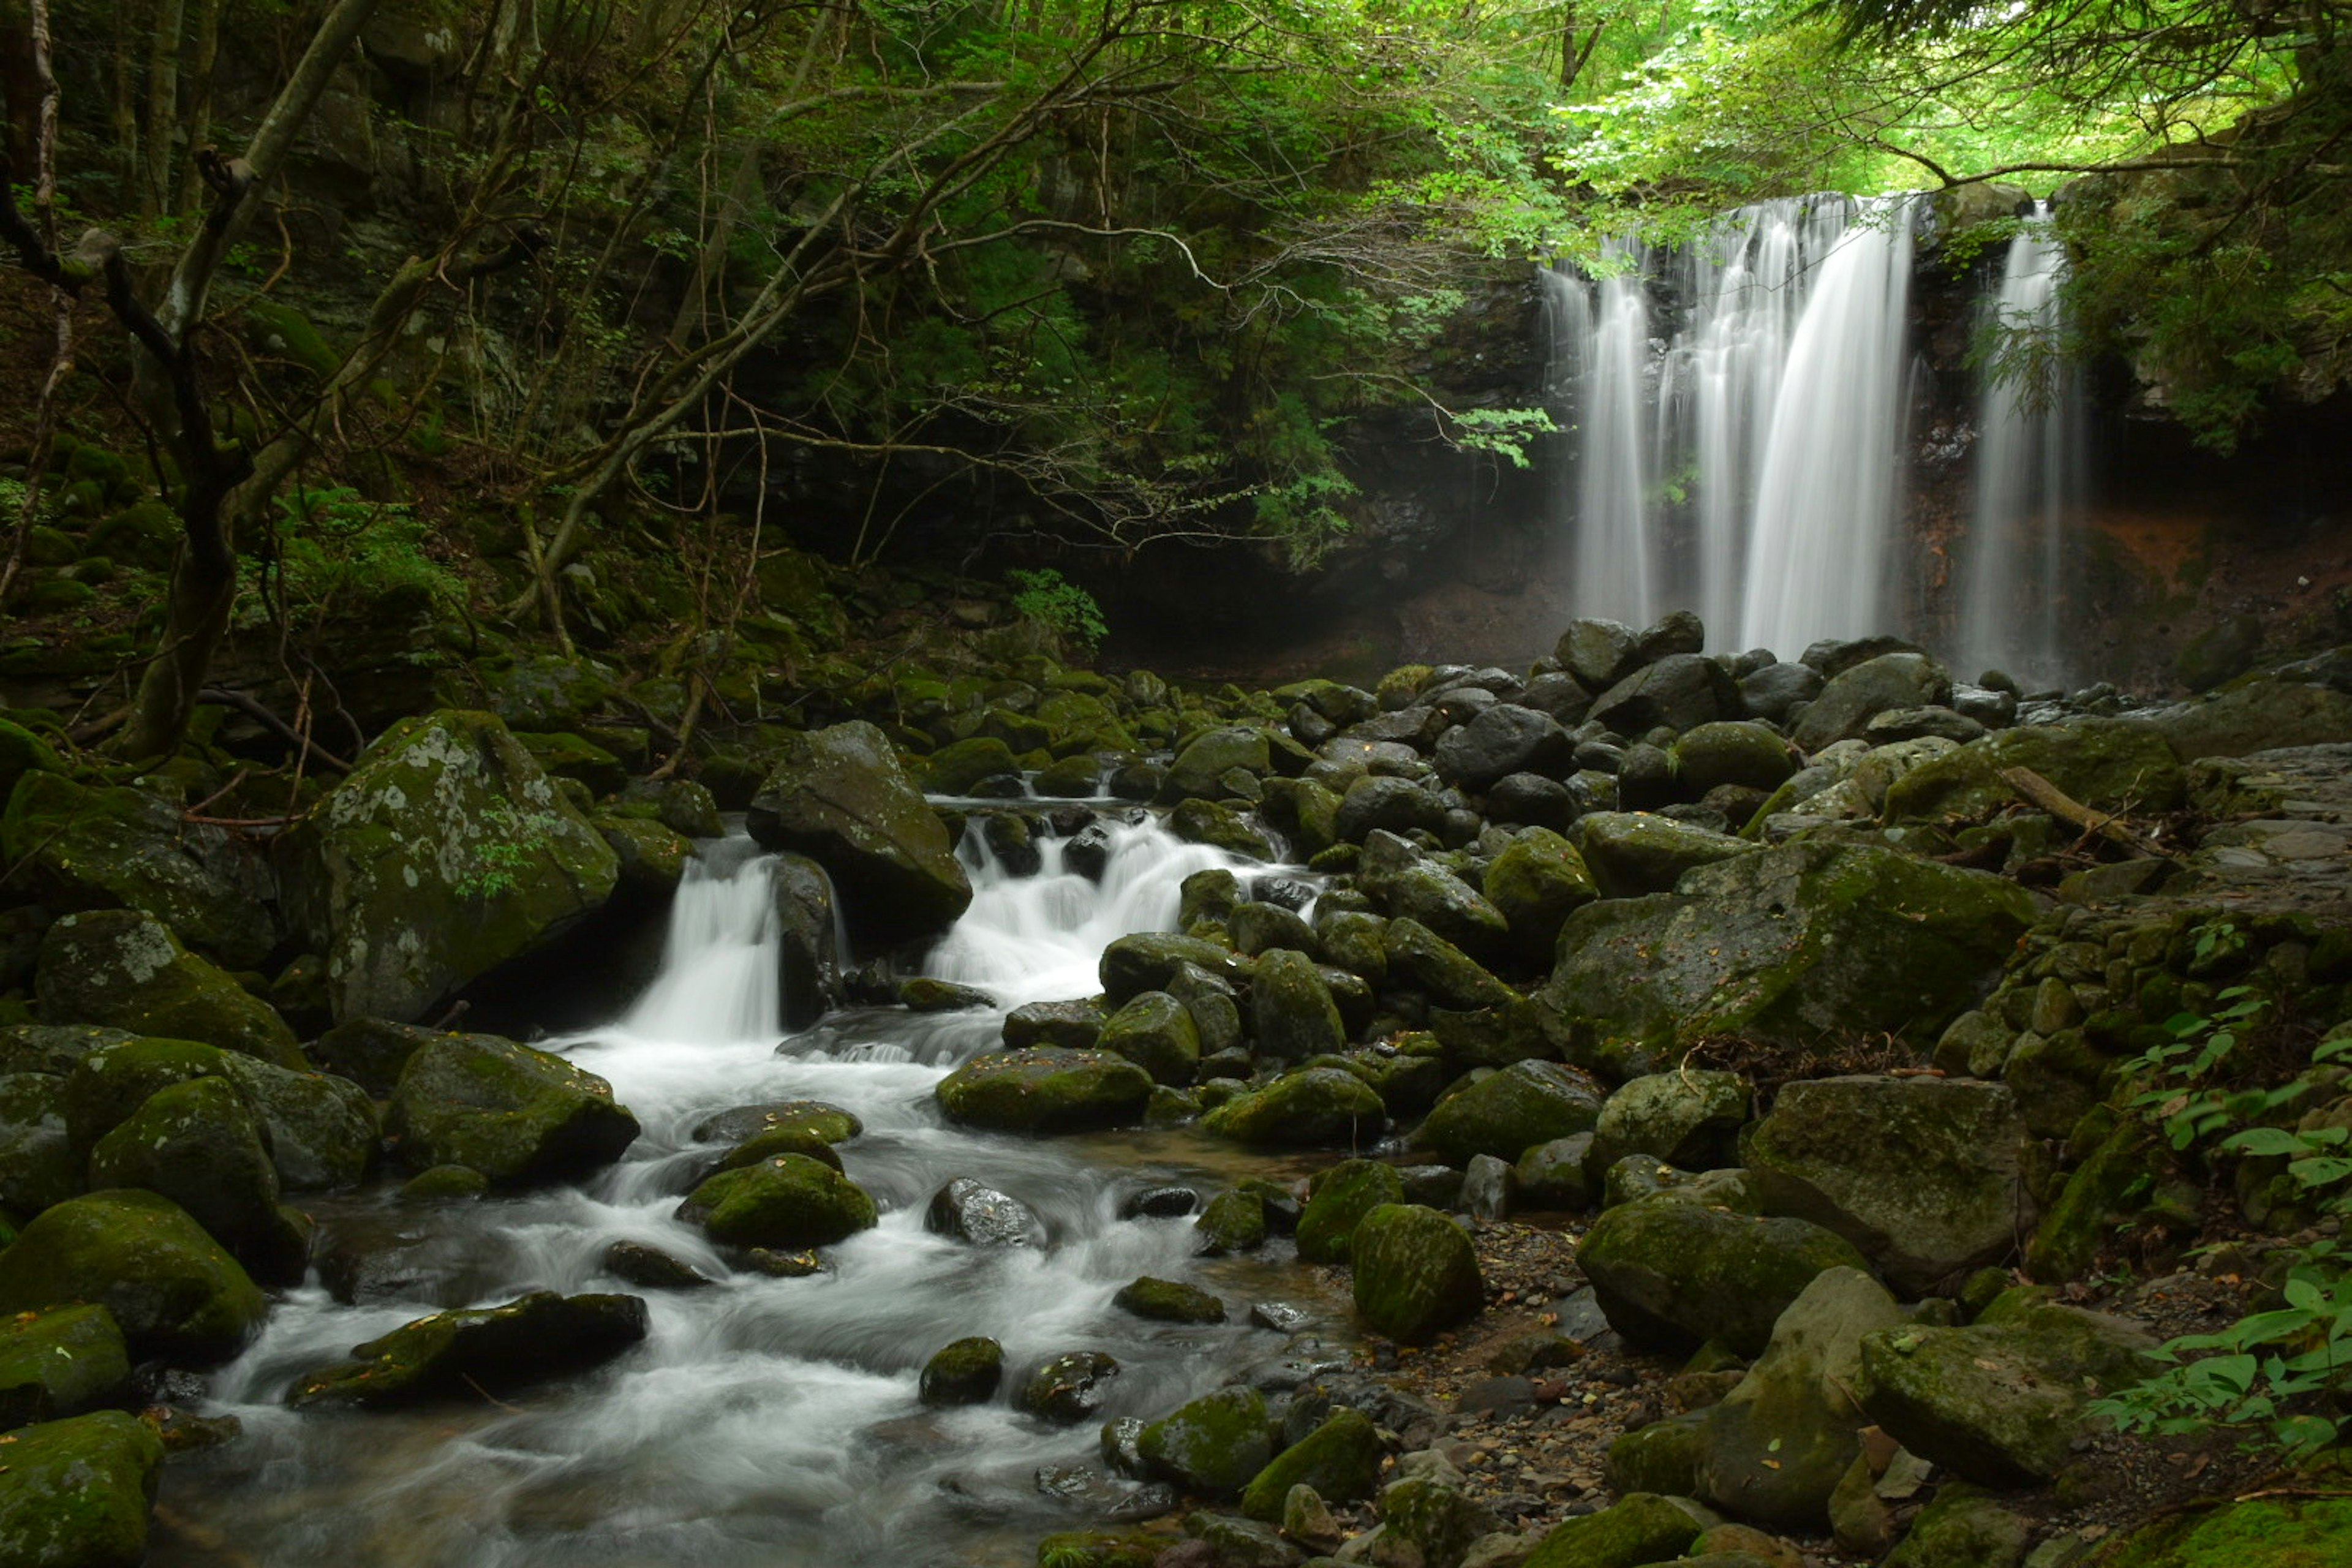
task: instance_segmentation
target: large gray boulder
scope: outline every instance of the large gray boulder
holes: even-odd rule
[[[1734,1073],[1698,1068],[1636,1077],[1612,1091],[1594,1125],[1586,1169],[1596,1180],[1621,1158],[1639,1152],[1682,1169],[1705,1170],[1730,1164],[1736,1135],[1748,1120],[1752,1096],[1745,1079]]]
[[[1843,1267],[1866,1271],[1868,1264],[1849,1242],[1807,1221],[1732,1213],[1667,1190],[1604,1211],[1587,1234],[1577,1256],[1612,1326],[1635,1343],[1685,1351],[1708,1340],[1719,1341],[1744,1356],[1761,1354],[1781,1313],[1826,1269]]]
[[[104,1306],[111,1312],[133,1357],[162,1356],[182,1363],[223,1361],[237,1352],[260,1326],[268,1303],[241,1266],[180,1206],[160,1194],[134,1189],[107,1189],[58,1204],[34,1219],[0,1258],[0,1314],[32,1312],[79,1302]]]
[[[1671,654],[1626,676],[1597,697],[1587,717],[1619,734],[1636,738],[1662,726],[1681,733],[1708,722],[1742,718],[1745,710],[1737,683],[1721,663],[1702,654]]]
[[[1603,1100],[1600,1086],[1584,1071],[1555,1061],[1528,1060],[1502,1068],[1439,1102],[1425,1121],[1415,1141],[1435,1151],[1449,1165],[1465,1166],[1479,1153],[1514,1163],[1529,1148],[1593,1129]]]
[[[1755,1176],[1768,1212],[1811,1220],[1845,1237],[1878,1265],[1890,1283],[1912,1296],[1930,1293],[1960,1273],[2003,1259],[2032,1232],[2034,1207],[2026,1179],[2034,1144],[2008,1086],[1979,1081],[1859,1075],[1790,1082],[1743,1142],[1743,1162]]]
[[[446,710],[398,721],[372,744],[351,773],[296,826],[278,840],[277,852],[289,922],[327,963],[329,999],[338,1022],[367,1015],[406,1023],[430,1015],[469,981],[552,940],[608,900],[618,880],[619,858],[600,832],[557,790],[529,751],[491,713]]]
[[[226,972],[184,947],[162,921],[136,910],[109,910],[66,916],[56,921],[43,937],[36,984],[41,1016],[52,1025],[99,1025],[136,1035],[196,1041],[294,1069],[306,1065],[292,1031],[269,1005],[248,994]]]
[[[1482,791],[1507,774],[1527,771],[1555,777],[1568,765],[1575,745],[1567,732],[1552,715],[1512,703],[1497,703],[1449,731],[1440,740],[1433,759],[1440,776],[1472,792]]]
[[[1685,871],[1758,851],[1759,846],[1751,841],[1647,813],[1601,812],[1588,815],[1577,823],[1577,836],[1584,862],[1604,899],[1624,899],[1673,890]]]
[[[163,1443],[143,1421],[121,1411],[100,1411],[21,1428],[10,1434],[6,1465],[0,1468],[0,1559],[16,1568],[136,1568],[147,1560],[149,1514],[164,1456]]]
[[[1296,1061],[1343,1049],[1348,1036],[1332,993],[1311,959],[1305,953],[1279,948],[1260,956],[1253,993],[1253,1025],[1258,1053],[1277,1061]]]
[[[885,948],[937,934],[960,916],[971,901],[971,888],[941,822],[905,772],[882,731],[861,720],[795,736],[755,796],[747,816],[747,829],[764,847],[806,855],[830,873],[854,940]]]
[[[1830,679],[1794,725],[1790,737],[1800,749],[1810,753],[1844,739],[1862,736],[1873,716],[1889,710],[1946,704],[1952,690],[1949,674],[1935,659],[1918,652],[1892,652],[1860,662]]]
[[[1350,1244],[1353,1296],[1358,1313],[1371,1330],[1403,1342],[1420,1342],[1475,1315],[1484,1306],[1484,1281],[1470,1238],[1454,1220],[1432,1207],[1393,1203],[1372,1207],[1355,1226]]]

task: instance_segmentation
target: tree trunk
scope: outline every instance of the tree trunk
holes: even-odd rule
[[[139,193],[138,212],[149,219],[168,209],[173,196],[173,153],[178,110],[179,58],[185,0],[158,0],[152,45],[147,68],[147,110],[145,120],[144,174]]]
[[[181,180],[176,196],[171,199],[168,210],[178,215],[196,212],[203,205],[205,186],[194,154],[210,143],[220,22],[224,0],[203,0],[197,20],[190,77],[190,97],[183,121],[186,154],[181,162]]]
[[[121,743],[121,755],[137,761],[166,756],[177,750],[227,627],[236,586],[236,567],[226,511],[226,495],[198,495],[194,485],[182,508],[184,545],[174,564],[166,606],[166,620],[162,647],[143,671],[133,702],[133,714]]]

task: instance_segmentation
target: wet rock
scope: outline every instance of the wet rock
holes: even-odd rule
[[[1214,801],[1225,794],[1220,781],[1233,769],[1261,777],[1273,768],[1266,734],[1255,728],[1229,726],[1205,731],[1180,749],[1157,795],[1161,804],[1172,805],[1192,797]]]
[[[444,1399],[493,1395],[602,1365],[642,1342],[647,1331],[647,1310],[642,1299],[625,1295],[565,1296],[540,1290],[497,1307],[433,1313],[354,1348],[351,1360],[318,1369],[299,1378],[287,1398],[296,1407],[321,1405],[391,1407]]]
[[[1200,1205],[1199,1193],[1188,1186],[1165,1185],[1148,1188],[1129,1197],[1120,1205],[1119,1215],[1124,1220],[1143,1217],[1181,1217],[1193,1213]]]
[[[1393,921],[1411,921],[1483,964],[1491,964],[1505,957],[1511,935],[1506,917],[1475,888],[1439,866],[1423,862],[1380,878],[1375,889]]]
[[[163,922],[137,910],[111,910],[64,916],[52,924],[41,942],[37,986],[40,1014],[47,1023],[97,1025],[143,1036],[196,1041],[296,1069],[307,1066],[291,1030],[268,1005],[247,993],[227,973],[184,948]]]
[[[1343,1502],[1370,1498],[1377,1487],[1384,1447],[1373,1421],[1359,1410],[1340,1405],[1303,1438],[1276,1453],[1243,1491],[1240,1507],[1246,1516],[1271,1523],[1282,1519],[1294,1488],[1309,1487],[1318,1500]]]
[[[1037,1047],[986,1054],[971,1058],[942,1080],[933,1092],[950,1121],[992,1131],[1051,1134],[1130,1124],[1140,1119],[1153,1089],[1152,1076],[1137,1065],[1109,1051]]]
[[[1516,1194],[1514,1165],[1489,1154],[1474,1154],[1467,1163],[1460,1203],[1464,1210],[1475,1220],[1499,1221],[1513,1210]]]
[[[1559,665],[1581,685],[1594,691],[1604,690],[1633,672],[1639,663],[1634,630],[1618,622],[1594,617],[1572,620],[1555,644],[1554,656]]]
[[[1787,742],[1765,724],[1749,721],[1718,721],[1696,727],[1678,738],[1671,751],[1676,782],[1685,798],[1696,798],[1717,787],[1731,784],[1769,792],[1776,788],[1798,769]]]
[[[1363,1147],[1375,1140],[1386,1121],[1386,1110],[1377,1092],[1353,1073],[1338,1068],[1311,1067],[1284,1075],[1261,1089],[1239,1095],[1214,1109],[1202,1120],[1205,1131],[1254,1147]]]
[[[1215,1500],[1235,1499],[1273,1457],[1272,1435],[1264,1399],[1254,1388],[1228,1386],[1192,1401],[1167,1416],[1146,1425],[1138,1440],[1138,1451],[1150,1473],[1192,1494]]]
[[[1011,1010],[1002,1027],[1005,1045],[1015,1051],[1036,1046],[1075,1050],[1095,1049],[1107,1017],[1098,1000],[1089,999],[1033,1003]]]
[[[1873,717],[1865,727],[1864,738],[1874,745],[1892,744],[1926,738],[1937,738],[1961,745],[1983,737],[1988,728],[1978,721],[1944,706],[1890,709]]]
[[[134,1568],[147,1560],[149,1510],[165,1450],[160,1439],[138,1418],[119,1411],[101,1411],[20,1428],[11,1434],[5,1467],[0,1468],[0,1556],[17,1568]]]
[[[1553,775],[1567,767],[1574,745],[1558,720],[1547,713],[1507,702],[1495,704],[1446,733],[1436,747],[1433,761],[1441,777],[1470,792],[1480,792],[1507,774],[1525,772]]]
[[[405,1022],[427,1016],[467,982],[551,941],[606,901],[617,883],[618,860],[611,847],[499,719],[488,713],[446,710],[397,721],[372,744],[351,773],[275,847],[289,922],[327,963],[328,992],[337,1019],[373,1016]]]
[[[358,1084],[371,1095],[383,1099],[391,1094],[409,1057],[420,1047],[436,1037],[437,1032],[419,1026],[398,1024],[382,1019],[360,1017],[335,1026],[312,1043],[311,1051],[327,1069]]]
[[[43,1311],[22,1313],[0,1324],[0,1430],[67,1417],[121,1401],[129,1391],[131,1366],[123,1336],[109,1310],[97,1304],[58,1306]]]
[[[1119,1373],[1121,1368],[1115,1358],[1105,1352],[1082,1351],[1057,1355],[1034,1369],[1024,1380],[1015,1400],[1017,1407],[1027,1414],[1065,1425],[1084,1421],[1097,1415],[1108,1391],[1103,1385]]]
[[[89,1182],[94,1188],[138,1188],[161,1194],[177,1204],[260,1279],[276,1284],[299,1283],[308,1256],[308,1226],[279,1208],[279,1178],[263,1142],[262,1129],[234,1088],[223,1079],[204,1078],[162,1088],[96,1143],[89,1159]]]
[[[1356,1226],[1350,1243],[1353,1298],[1359,1316],[1375,1331],[1403,1342],[1418,1342],[1475,1317],[1484,1305],[1484,1281],[1471,1241],[1458,1225],[1439,1211],[1415,1205],[1385,1205],[1371,1209]]]
[[[988,993],[978,988],[923,976],[902,979],[897,989],[898,1002],[918,1015],[990,1009],[995,1005],[995,999]]]
[[[2147,814],[2177,809],[2185,797],[2185,775],[2158,727],[2140,720],[2085,718],[2065,726],[2036,725],[2003,731],[1942,753],[1910,769],[1885,787],[1883,814],[1888,822],[1937,822],[1983,819],[2020,798],[2002,773],[2021,766],[2037,773],[2094,810]]]
[[[1179,803],[1167,820],[1168,830],[1184,841],[1221,848],[1231,854],[1263,862],[1272,862],[1282,858],[1272,839],[1243,812],[1221,802],[1190,797]]]
[[[1360,778],[1347,787],[1334,816],[1332,832],[1336,840],[1360,844],[1374,831],[1383,831],[1402,835],[1419,829],[1434,832],[1444,824],[1446,807],[1435,795],[1408,778],[1372,775]]]
[[[933,1354],[924,1365],[919,1377],[919,1394],[921,1403],[929,1407],[984,1404],[992,1399],[1003,1380],[1003,1356],[1002,1345],[992,1338],[976,1336],[957,1340]]]
[[[76,1195],[83,1187],[84,1166],[68,1139],[63,1108],[63,1080],[48,1072],[23,1072],[0,1075],[0,1206],[26,1216]]]
[[[1225,1321],[1227,1315],[1223,1301],[1212,1293],[1185,1283],[1143,1276],[1123,1287],[1113,1296],[1113,1305],[1136,1316],[1150,1320],[1182,1323],[1211,1323]]]
[[[1886,1568],[2015,1568],[2022,1562],[2033,1530],[2029,1521],[2000,1502],[1965,1485],[1946,1485],[1912,1524],[1911,1529],[1886,1561]]]
[[[267,1303],[245,1270],[178,1205],[152,1193],[121,1188],[98,1192],[56,1205],[35,1218],[0,1257],[0,1313],[31,1312],[74,1303],[101,1304],[110,1311],[134,1357],[163,1356],[187,1363],[223,1361],[240,1350],[266,1316]]]
[[[1403,1202],[1403,1184],[1392,1166],[1375,1161],[1353,1158],[1320,1172],[1310,1184],[1310,1194],[1297,1226],[1297,1243],[1302,1263],[1344,1263],[1348,1260],[1350,1237],[1365,1214],[1381,1205]]]
[[[638,1241],[622,1240],[610,1244],[601,1258],[604,1269],[625,1282],[645,1289],[702,1289],[716,1282],[691,1264],[657,1247]]]
[[[438,1036],[411,1054],[387,1109],[384,1128],[404,1163],[415,1172],[441,1164],[462,1164],[479,1171],[499,1184],[527,1184],[572,1179],[617,1160],[640,1131],[635,1116],[613,1100],[609,1083],[559,1057],[489,1035]]]
[[[1645,813],[1604,812],[1587,815],[1577,824],[1581,857],[1603,899],[1624,899],[1674,890],[1685,872],[1759,851],[1755,843]]]
[[[1457,946],[1415,919],[1391,920],[1381,932],[1387,965],[1391,973],[1417,986],[1440,1005],[1465,1010],[1510,1005],[1523,998]]]
[[[1483,1153],[1513,1163],[1530,1147],[1593,1129],[1602,1105],[1601,1090],[1589,1074],[1559,1063],[1530,1060],[1506,1068],[1439,1102],[1417,1134],[1418,1142],[1437,1152],[1449,1164],[1465,1167],[1473,1156]]]
[[[1700,1533],[1700,1525],[1689,1511],[1662,1495],[1637,1492],[1623,1497],[1604,1510],[1570,1520],[1550,1530],[1524,1568],[1627,1568],[1680,1558]]]
[[[1168,993],[1154,991],[1139,994],[1106,1021],[1098,1037],[1100,1048],[1116,1053],[1147,1070],[1157,1083],[1181,1087],[1193,1081],[1201,1054],[1200,1032],[1186,1006]]]
[[[1740,679],[1738,685],[1746,710],[1754,717],[1776,723],[1785,723],[1790,711],[1799,704],[1810,702],[1820,694],[1826,679],[1820,672],[1802,663],[1779,662],[1761,667]]]
[[[1020,1200],[971,1178],[953,1178],[934,1194],[925,1212],[925,1229],[979,1246],[1014,1247],[1042,1247],[1046,1239],[1046,1227],[1034,1210]]]
[[[1582,799],[1564,783],[1537,774],[1521,773],[1507,775],[1490,787],[1483,800],[1488,818],[1495,823],[1563,830],[1570,826],[1586,805]]]
[[[731,1108],[707,1118],[693,1127],[691,1136],[698,1142],[722,1142],[739,1145],[761,1134],[782,1131],[806,1131],[828,1143],[838,1144],[857,1138],[864,1131],[861,1120],[846,1109],[813,1100],[793,1100]]]
[[[326,1073],[288,1070],[238,1053],[223,1053],[219,1068],[259,1122],[281,1186],[287,1192],[323,1191],[353,1186],[370,1172],[379,1152],[380,1132],[375,1110],[365,1090],[351,1080]]]
[[[1527,1148],[1514,1168],[1515,1180],[1524,1207],[1580,1210],[1593,1206],[1596,1186],[1587,1176],[1585,1163],[1594,1135],[1587,1132],[1553,1140]]]
[[[1673,1193],[1662,1193],[1609,1208],[1595,1221],[1580,1248],[1579,1258],[1612,1327],[1633,1342],[1669,1349],[1687,1349],[1716,1339],[1745,1357],[1761,1354],[1780,1315],[1824,1269],[1840,1267],[1868,1269],[1860,1253],[1834,1234],[1802,1220],[1759,1217],[1704,1205]]]
[[[2163,710],[2148,716],[2184,762],[2212,756],[2241,756],[2263,750],[2352,742],[2352,694],[2323,657],[2243,680],[2201,700]]]
[[[1685,1169],[1709,1169],[1731,1163],[1735,1137],[1748,1120],[1752,1096],[1745,1080],[1735,1073],[1693,1070],[1637,1077],[1612,1092],[1593,1127],[1587,1169],[1601,1173],[1622,1158],[1639,1152]]]
[[[1263,1194],[1244,1185],[1220,1194],[1205,1205],[1195,1224],[1199,1249],[1204,1256],[1226,1256],[1256,1249],[1264,1245],[1270,1232]]]
[[[823,866],[803,855],[782,854],[775,857],[770,874],[778,928],[778,981],[785,1027],[803,1029],[846,998],[840,939],[842,923],[832,879]]]
[[[953,796],[969,795],[982,780],[1021,773],[1020,763],[1005,741],[992,735],[979,735],[950,743],[932,754],[921,770],[922,787],[930,794]]]
[[[1372,1549],[1375,1559],[1419,1561],[1430,1568],[1461,1568],[1475,1543],[1496,1531],[1500,1522],[1491,1510],[1467,1495],[1451,1467],[1408,1468],[1420,1455],[1408,1455],[1400,1463],[1402,1478],[1382,1489],[1380,1498],[1380,1543]]]
[[[828,1245],[875,1225],[877,1215],[872,1198],[839,1172],[805,1155],[784,1154],[709,1178],[695,1188],[677,1208],[678,1217],[700,1226],[713,1241],[725,1245],[789,1251]]]
[[[1586,718],[1620,735],[1639,736],[1663,727],[1679,733],[1709,722],[1744,717],[1739,689],[1724,667],[1703,654],[1672,654],[1633,671],[1597,697]]]
[[[1169,991],[1181,965],[1191,964],[1227,983],[1247,980],[1255,971],[1254,963],[1211,941],[1169,932],[1146,932],[1119,937],[1106,947],[1097,964],[1106,1003],[1116,1008],[1146,990]]]
[[[1253,1026],[1259,1054],[1277,1061],[1297,1061],[1343,1049],[1348,1036],[1337,1004],[1312,960],[1306,953],[1278,949],[1260,956],[1253,989]]]
[[[1628,1431],[1610,1445],[1605,1464],[1605,1477],[1610,1489],[1622,1496],[1638,1492],[1655,1492],[1676,1497],[1695,1493],[1705,1428],[1714,1412],[1705,1408],[1687,1412]]]

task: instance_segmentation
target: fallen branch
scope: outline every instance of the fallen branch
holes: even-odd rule
[[[329,752],[246,693],[209,687],[197,691],[196,703],[222,706],[245,714],[334,771],[349,773],[352,764]]]
[[[2134,833],[2117,814],[2099,813],[2074,799],[2042,774],[2027,767],[2016,766],[2000,770],[2000,777],[2024,800],[2083,831],[2086,837],[2095,837],[2140,854],[2171,858],[2175,858]]]

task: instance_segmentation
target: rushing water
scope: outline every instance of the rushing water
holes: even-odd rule
[[[389,1188],[319,1204],[324,1252],[359,1236],[390,1247],[382,1295],[345,1306],[314,1280],[277,1305],[261,1339],[213,1379],[213,1407],[243,1420],[243,1439],[166,1471],[154,1563],[318,1568],[580,1568],[688,1563],[703,1568],[852,1568],[858,1564],[1029,1563],[1036,1534],[1091,1521],[1039,1492],[1039,1467],[1098,1465],[1095,1426],[1058,1427],[1014,1413],[1008,1403],[929,1412],[916,1399],[921,1363],[954,1338],[986,1333],[1005,1345],[1008,1393],[1031,1365],[1070,1349],[1108,1350],[1122,1363],[1101,1414],[1155,1415],[1255,1364],[1304,1352],[1300,1343],[1245,1324],[1249,1301],[1280,1296],[1336,1321],[1299,1271],[1277,1260],[1196,1260],[1191,1219],[1119,1219],[1124,1199],[1158,1182],[1212,1180],[1215,1153],[1179,1134],[1036,1142],[976,1134],[943,1124],[930,1091],[954,1064],[998,1038],[1001,1010],[917,1018],[892,1008],[842,1013],[779,1046],[776,941],[764,859],[733,839],[708,847],[679,891],[661,976],[621,1022],[558,1047],[608,1080],[646,1127],[625,1161],[588,1184],[462,1204],[402,1205]],[[622,1238],[658,1245],[719,1280],[692,1292],[646,1291],[652,1328],[646,1342],[597,1373],[493,1401],[385,1413],[289,1411],[279,1402],[296,1375],[428,1310],[508,1300],[528,1289],[626,1290],[600,1260]],[[827,1250],[828,1272],[797,1280],[733,1273],[695,1229],[671,1217],[679,1195],[723,1145],[694,1142],[691,1131],[714,1111],[802,1096],[852,1109],[866,1129],[841,1155],[883,1212],[878,1226]],[[1100,947],[1124,931],[1172,925],[1183,876],[1230,858],[1140,824],[1117,826],[1101,885],[1061,870],[1062,842],[1045,843],[1043,870],[1017,880],[973,848],[975,902],[926,968],[989,991],[1003,1004],[1092,994]],[[928,1198],[956,1176],[973,1176],[1031,1205],[1050,1236],[1043,1247],[979,1248],[924,1230]],[[1207,1327],[1151,1324],[1112,1309],[1112,1293],[1140,1274],[1192,1279],[1225,1296],[1233,1321]]]

